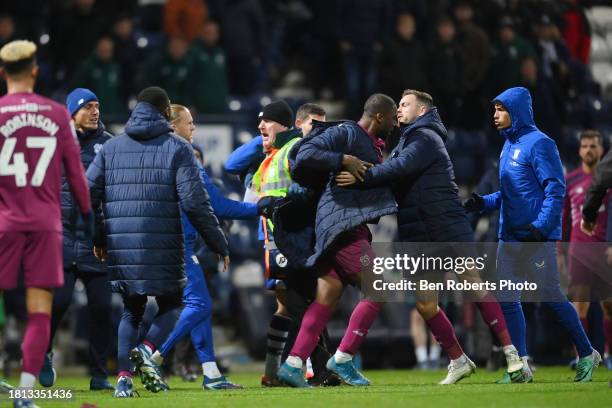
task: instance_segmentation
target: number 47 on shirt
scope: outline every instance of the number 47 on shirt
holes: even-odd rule
[[[7,138],[0,152],[0,176],[6,176],[15,175],[15,182],[17,187],[23,187],[27,185],[27,176],[29,169],[28,163],[26,163],[24,152],[14,152],[17,141],[17,138]],[[32,176],[30,184],[35,187],[41,186],[46,174],[47,169],[56,149],[57,141],[56,137],[43,137],[31,136],[26,138],[26,147],[29,149],[43,149]]]

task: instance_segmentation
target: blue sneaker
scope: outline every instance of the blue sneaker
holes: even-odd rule
[[[370,385],[370,381],[357,370],[352,360],[348,362],[340,364],[336,363],[334,356],[332,355],[328,361],[326,365],[327,369],[335,373],[347,384],[353,386],[366,386]]]
[[[202,387],[205,390],[224,390],[239,389],[243,389],[243,386],[231,382],[224,376],[219,377],[215,378],[210,378],[206,376],[203,376],[203,380]]]
[[[53,357],[53,353],[51,352],[46,354],[44,358],[43,366],[39,374],[39,383],[44,387],[50,387],[54,385],[57,376],[56,371],[53,366],[53,362],[52,361]]]
[[[96,377],[92,377],[90,381],[90,390],[112,390],[116,389],[112,385],[108,380],[107,378]]]
[[[285,361],[280,368],[277,374],[278,379],[287,384],[293,387],[300,388],[312,388],[312,386],[308,383],[304,377],[304,374],[301,368],[295,368],[291,366]]]
[[[13,408],[38,408],[40,407],[36,405],[33,400],[29,399],[15,399],[13,402]]]
[[[118,378],[113,397],[118,398],[130,398],[138,395],[138,393],[133,390],[133,386],[132,379],[126,376],[122,376]]]
[[[129,359],[134,363],[137,373],[139,373],[141,380],[146,389],[151,392],[156,393],[169,390],[169,387],[162,377],[159,367],[151,359],[152,354],[145,345],[141,344],[131,351]]]

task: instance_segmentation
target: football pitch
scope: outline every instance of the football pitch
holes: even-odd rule
[[[440,386],[435,383],[444,377],[446,371],[426,372],[407,370],[365,371],[373,386],[358,388],[346,386],[314,389],[260,388],[258,373],[243,373],[231,375],[230,379],[245,386],[244,390],[228,391],[203,391],[200,387],[200,382],[188,383],[174,377],[169,380],[171,392],[155,394],[150,393],[141,386],[139,379],[135,378],[135,388],[140,392],[140,397],[129,399],[113,399],[110,392],[89,392],[87,377],[59,377],[55,388],[70,389],[74,396],[72,400],[37,400],[39,407],[80,407],[85,403],[92,404],[99,408],[114,407],[144,408],[221,407],[282,407],[286,408],[307,407],[367,407],[372,408],[405,406],[413,408],[426,407],[579,407],[583,408],[612,407],[612,390],[608,384],[612,377],[612,372],[600,366],[596,371],[592,383],[573,383],[574,372],[565,367],[542,367],[535,372],[535,383],[527,384],[498,385],[493,382],[501,377],[502,372],[492,373],[480,368],[473,376],[455,385]],[[0,399],[0,406],[9,406],[4,395]]]

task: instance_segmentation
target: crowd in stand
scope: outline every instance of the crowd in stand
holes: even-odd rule
[[[448,128],[458,131],[449,143],[460,183],[475,183],[484,169],[473,164],[486,162],[502,141],[488,140],[481,130],[490,128],[490,100],[502,89],[521,84],[532,92],[538,125],[558,141],[563,158],[571,157],[577,143],[576,135],[568,133],[564,125],[593,128],[597,113],[589,102],[601,94],[588,69],[591,41],[591,29],[585,11],[600,0],[378,0],[338,0],[334,1],[310,0],[275,1],[271,0],[61,0],[47,1],[35,0],[9,3],[0,16],[0,46],[13,39],[25,37],[37,41],[41,51],[40,93],[62,100],[69,89],[86,86],[97,94],[105,108],[103,115],[124,119],[134,104],[136,90],[155,84],[167,90],[172,100],[187,105],[199,114],[231,112],[229,101],[269,96],[297,76],[299,88],[278,95],[296,106],[311,99],[341,101],[343,117],[355,117],[363,100],[372,93],[380,90],[398,98],[397,90],[411,88],[430,92]],[[243,110],[259,111],[260,104],[241,104]]]

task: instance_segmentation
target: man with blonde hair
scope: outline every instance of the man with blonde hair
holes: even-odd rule
[[[212,301],[206,283],[204,273],[194,253],[194,245],[197,239],[197,233],[183,212],[182,218],[185,246],[185,259],[187,279],[187,283],[183,291],[183,301],[184,307],[174,329],[156,352],[152,355],[151,360],[160,367],[172,348],[182,339],[190,335],[203,371],[203,378],[202,389],[207,390],[215,390],[238,389],[243,387],[229,381],[221,374],[215,360],[212,330]],[[217,217],[233,219],[248,219],[256,217],[259,213],[257,205],[233,200],[226,198],[212,182],[203,167],[198,164],[198,168],[206,189],[209,195],[212,208]],[[193,118],[188,108],[182,105],[172,104],[171,109],[170,123],[176,135],[192,143],[194,129]]]

